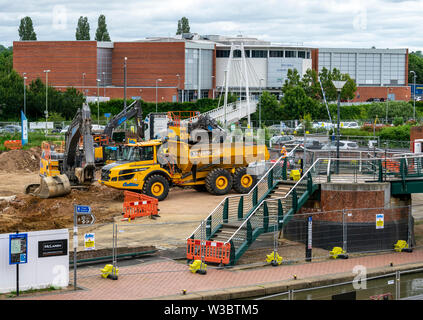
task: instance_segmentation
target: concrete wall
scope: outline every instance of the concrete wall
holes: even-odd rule
[[[53,230],[29,232],[20,232],[28,234],[27,263],[19,265],[19,276],[20,282],[19,286],[20,290],[27,290],[31,288],[38,289],[48,287],[52,285],[59,286],[67,286],[69,282],[69,250],[67,255],[48,257],[38,257],[38,242],[41,241],[66,239],[68,243],[68,251],[69,249],[69,233],[67,229],[60,229],[58,230]],[[0,234],[0,293],[10,292],[16,290],[16,265],[9,265],[9,234]]]

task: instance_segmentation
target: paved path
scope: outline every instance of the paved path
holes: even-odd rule
[[[392,253],[346,259],[342,259],[292,265],[283,265],[276,267],[267,266],[260,268],[243,270],[229,269],[223,270],[208,268],[206,275],[192,274],[187,265],[170,260],[163,260],[120,268],[118,281],[100,278],[100,268],[87,268],[78,270],[78,285],[84,289],[65,293],[51,293],[46,295],[34,297],[29,299],[80,300],[95,300],[99,299],[122,300],[147,299],[166,297],[173,295],[181,295],[183,288],[189,293],[197,293],[218,290],[274,283],[286,280],[292,280],[294,273],[299,280],[319,276],[323,278],[330,275],[345,273],[353,275],[352,271],[355,266],[360,265],[365,266],[369,272],[373,268],[386,267],[392,262],[395,266],[407,264],[423,263],[423,250],[416,250],[412,253]]]

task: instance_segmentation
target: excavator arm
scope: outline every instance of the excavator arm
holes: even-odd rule
[[[108,136],[112,140],[112,135],[114,130],[126,121],[135,117],[136,129],[137,136],[143,139],[144,137],[144,129],[142,117],[142,113],[141,102],[140,100],[136,100],[124,110],[115,116],[110,121],[106,126],[103,132],[103,134]]]
[[[88,105],[84,104],[81,110],[79,109],[70,126],[66,133],[65,144],[65,149],[63,163],[62,174],[66,174],[71,182],[79,184],[83,184],[94,180],[95,167],[94,150],[94,143],[91,128],[91,115]],[[81,137],[82,139],[82,149],[80,145]]]

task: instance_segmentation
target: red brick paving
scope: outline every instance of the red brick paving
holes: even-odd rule
[[[412,253],[394,253],[345,259],[333,260],[292,265],[283,265],[276,267],[268,267],[244,270],[233,270],[229,269],[223,270],[208,268],[206,275],[192,274],[189,270],[189,266],[169,260],[161,261],[133,266],[121,267],[119,271],[119,279],[115,281],[108,279],[100,278],[100,268],[89,268],[78,271],[78,285],[85,290],[39,296],[29,299],[78,300],[95,300],[99,299],[122,300],[147,299],[176,295],[180,295],[183,289],[190,293],[210,291],[270,283],[286,280],[292,280],[294,273],[299,280],[317,276],[322,276],[335,274],[352,272],[354,266],[359,265],[365,266],[369,270],[379,267],[389,266],[391,262],[395,265],[400,265],[423,262],[423,250],[416,250]]]

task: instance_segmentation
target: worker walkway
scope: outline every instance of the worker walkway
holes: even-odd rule
[[[228,104],[226,108],[226,121],[227,125],[234,123],[246,117],[250,114],[250,115],[256,112],[257,106],[257,100],[250,100],[248,105],[247,101],[238,101],[234,103]],[[200,115],[207,115],[211,118],[223,124],[225,121],[225,108],[226,107],[222,106],[203,113]],[[191,121],[195,121],[198,117],[198,116],[188,119]]]
[[[395,195],[417,193],[423,193],[423,155],[405,154],[390,158],[378,158],[358,159],[354,158],[328,159],[319,158],[304,172],[299,180],[294,182],[288,180],[289,173],[293,168],[289,168],[290,159],[295,158],[295,152],[300,146],[296,146],[286,157],[279,158],[250,192],[246,194],[226,197],[216,208],[200,225],[187,240],[187,260],[203,259],[207,262],[233,266],[257,238],[262,234],[281,230],[319,188],[321,183],[364,183],[387,182],[391,183],[391,194]]]

